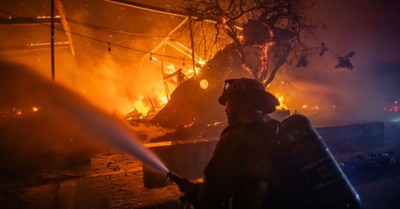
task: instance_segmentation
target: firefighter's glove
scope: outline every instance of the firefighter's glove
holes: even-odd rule
[[[167,175],[172,181],[176,183],[179,188],[180,191],[185,194],[180,198],[181,201],[190,203],[197,208],[199,201],[199,196],[202,185],[201,183],[194,183],[189,181],[188,179],[180,177],[177,175],[171,172],[170,171]]]
[[[181,192],[185,193],[184,194],[184,195],[180,197],[180,201],[182,202],[186,202],[192,204],[195,208],[199,208],[199,195],[202,185],[201,183],[193,183],[189,181],[188,181],[189,183],[183,188],[179,187]]]

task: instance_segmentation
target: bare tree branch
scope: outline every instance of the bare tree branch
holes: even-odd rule
[[[215,42],[221,34],[219,33],[221,28],[232,40],[240,57],[240,61],[242,65],[242,69],[247,70],[255,78],[267,84],[271,83],[279,69],[292,57],[301,61],[303,66],[308,62],[307,57],[316,49],[323,54],[328,51],[325,47],[310,48],[304,42],[304,37],[309,36],[313,36],[315,32],[319,27],[310,17],[308,13],[309,9],[313,6],[312,0],[206,0],[187,0],[183,6],[184,12],[194,17],[198,21],[211,20],[215,22]],[[251,50],[256,49],[260,51],[260,66],[255,66],[254,63],[249,64],[246,58],[247,54],[244,48]],[[350,60],[351,56],[336,56],[339,61],[338,67],[344,67],[353,69]],[[238,26],[243,27],[243,30],[237,30]],[[268,68],[271,69],[268,76]],[[263,63],[268,63],[265,67]],[[265,54],[265,50],[270,50],[266,53]]]

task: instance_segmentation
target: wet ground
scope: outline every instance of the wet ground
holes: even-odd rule
[[[69,209],[91,208],[95,209],[118,208],[185,208],[178,201],[180,194],[177,187],[171,183],[164,187],[150,189],[144,187],[142,163],[126,155],[115,152],[104,152],[91,157],[90,162],[70,169],[66,169],[45,171],[29,176],[2,179],[0,183],[0,208],[35,208],[39,209],[46,208]],[[364,209],[396,209],[400,208],[400,170],[397,166],[397,169],[370,174],[366,172],[351,176],[355,187],[362,197]],[[364,154],[375,153],[381,153],[388,150],[400,153],[400,142],[395,138],[391,140],[365,143],[364,147],[357,147],[358,155],[362,150]],[[338,159],[348,158],[353,153],[339,153]]]
[[[117,153],[102,153],[93,157],[89,165],[84,166],[70,170],[44,172],[26,179],[21,179],[17,182],[2,182],[2,186],[1,208],[56,208],[60,209],[67,208],[152,208],[152,206],[157,206],[166,205],[177,202],[179,195],[179,191],[175,185],[169,185],[162,188],[150,189],[146,189],[143,184],[142,178],[143,174],[141,163],[125,155]]]

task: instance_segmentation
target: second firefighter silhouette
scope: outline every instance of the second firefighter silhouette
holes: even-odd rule
[[[253,79],[242,78],[226,80],[223,93],[219,99],[219,103],[226,106],[226,113],[229,125],[224,129],[211,159],[204,170],[204,182],[200,184],[193,184],[188,181],[178,181],[181,191],[185,193],[184,199],[191,203],[197,208],[205,208],[209,209],[218,208],[248,209],[265,208],[311,208],[330,209],[361,208],[358,196],[340,169],[323,142],[307,118],[300,115],[291,116],[280,123],[267,115],[274,112],[279,102],[276,97],[265,91],[265,87],[259,82]],[[173,181],[178,180],[171,174]]]

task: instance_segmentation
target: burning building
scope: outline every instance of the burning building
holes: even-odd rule
[[[364,138],[372,134],[374,138],[382,138],[383,125],[379,123],[344,125],[352,122],[378,120],[383,106],[380,102],[384,96],[378,85],[372,85],[370,81],[374,79],[363,73],[366,66],[358,63],[353,71],[334,69],[337,60],[347,61],[355,55],[334,56],[333,62],[316,60],[301,53],[294,57],[288,56],[287,42],[297,37],[290,28],[266,26],[256,21],[249,25],[248,33],[253,41],[245,41],[242,37],[246,21],[231,21],[227,18],[218,19],[205,17],[201,21],[166,2],[152,1],[145,5],[132,1],[113,0],[99,1],[86,0],[82,2],[55,0],[57,4],[54,20],[55,26],[54,44],[55,72],[54,81],[79,94],[112,117],[127,120],[140,139],[167,161],[171,159],[168,166],[177,171],[188,164],[177,164],[178,154],[186,154],[192,166],[197,166],[192,173],[183,173],[189,177],[198,177],[202,166],[207,162],[222,128],[226,125],[224,107],[218,104],[217,99],[222,92],[223,81],[228,78],[253,77],[269,84],[267,90],[279,98],[281,106],[271,117],[282,118],[291,113],[300,113],[308,116],[318,125],[325,125],[320,130],[328,136],[346,138],[346,143],[356,136]],[[37,89],[39,85],[22,73],[0,84],[8,91],[1,91],[0,112],[1,137],[11,140],[2,141],[3,159],[10,159],[4,167],[14,166],[26,170],[48,164],[49,156],[61,155],[60,159],[70,159],[71,163],[87,162],[91,154],[110,149],[85,140],[89,137],[76,121],[59,112],[57,107],[35,101],[47,101],[44,97],[50,93],[46,88]],[[5,0],[0,7],[0,56],[7,60],[26,64],[45,77],[50,78],[51,49],[50,36],[51,22],[49,1],[13,1]],[[328,46],[319,42],[311,52],[318,54],[329,53]],[[383,109],[392,116],[398,112],[398,103],[393,101]],[[40,157],[37,165],[20,159],[32,159],[33,155]],[[352,39],[341,51],[357,40]],[[330,43],[338,43],[337,38],[332,38]],[[349,146],[352,152],[360,147]],[[311,69],[295,68],[307,65]],[[261,33],[265,36],[251,36]],[[217,37],[216,28],[221,32]],[[268,75],[273,75],[270,83]],[[17,147],[11,144],[18,141]],[[317,67],[308,63],[316,63]],[[159,144],[150,142],[165,142]],[[62,163],[53,166],[66,165]]]

